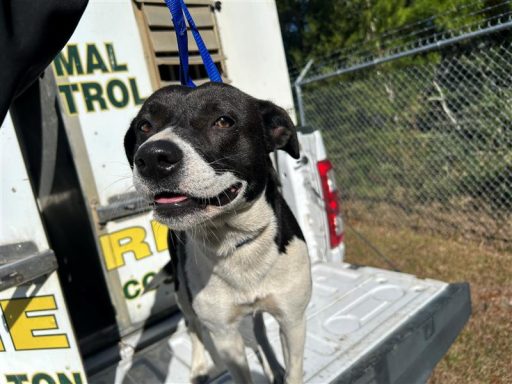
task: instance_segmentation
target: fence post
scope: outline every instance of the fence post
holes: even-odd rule
[[[297,108],[298,106],[300,125],[302,126],[306,126],[306,120],[303,102],[302,93],[301,83],[313,63],[313,59],[310,59],[302,70],[297,78],[294,83],[295,90],[297,99]]]

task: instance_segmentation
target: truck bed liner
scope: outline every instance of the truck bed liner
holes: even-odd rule
[[[313,296],[307,311],[308,326],[304,365],[304,381],[311,383],[341,382],[346,383],[405,383],[424,382],[437,362],[447,350],[469,317],[470,311],[469,289],[466,284],[449,284],[429,279],[419,279],[410,275],[367,267],[358,267],[347,264],[319,263],[313,266]],[[176,383],[188,382],[190,358],[190,341],[182,324],[172,336],[128,357],[116,367],[112,367],[90,378],[91,383],[111,383],[115,375],[115,383],[153,383],[157,382]],[[280,359],[281,355],[277,323],[268,315],[266,322],[269,338]],[[254,354],[249,351],[249,359],[255,382],[265,382],[261,368]],[[227,373],[221,372],[213,382],[218,383],[227,383],[232,381]]]

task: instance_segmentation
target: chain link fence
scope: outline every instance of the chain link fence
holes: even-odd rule
[[[299,111],[304,124],[321,129],[330,158],[335,165],[338,184],[341,190],[345,214],[349,220],[362,220],[393,225],[403,225],[453,236],[461,236],[510,247],[512,240],[512,19],[509,12],[493,18],[483,19],[455,32],[428,34],[420,22],[413,31],[396,30],[369,48],[370,44],[357,51],[345,51],[308,66],[295,82]]]

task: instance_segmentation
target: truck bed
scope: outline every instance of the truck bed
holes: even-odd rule
[[[359,267],[347,264],[316,263],[313,267],[313,296],[307,311],[308,323],[304,365],[304,381],[308,383],[340,382],[345,383],[418,383],[425,382],[436,364],[452,343],[469,317],[471,309],[468,284],[450,284],[428,279],[420,279],[407,274],[367,267]],[[180,322],[173,334],[135,352],[135,340],[124,340],[122,346],[124,358],[120,363],[103,370],[89,378],[90,383],[184,383],[189,381],[191,347],[184,325]],[[281,355],[277,323],[269,316],[265,318],[269,338],[280,359]],[[249,350],[249,361],[255,382],[266,382],[261,368],[254,354]],[[226,372],[216,372],[212,369],[213,383],[230,383],[231,379]]]

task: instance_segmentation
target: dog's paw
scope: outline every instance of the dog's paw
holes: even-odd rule
[[[272,384],[283,384],[285,381],[286,370],[282,367],[280,367],[272,371],[273,377]]]
[[[191,384],[207,384],[210,378],[208,374],[201,374],[191,378]]]
[[[209,376],[208,364],[204,361],[200,362],[196,361],[195,364],[193,361],[190,374],[190,380],[192,384],[204,384],[208,382],[210,377]]]

